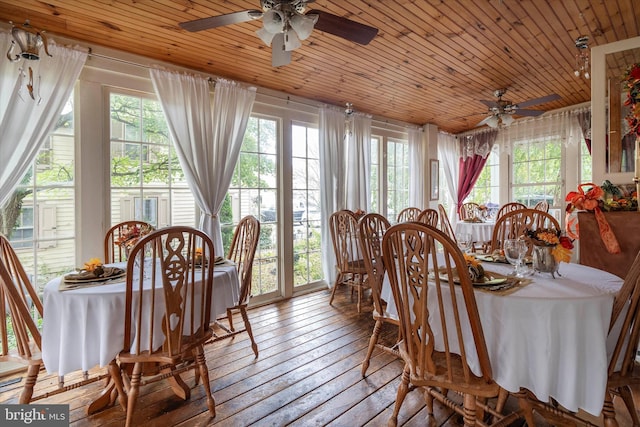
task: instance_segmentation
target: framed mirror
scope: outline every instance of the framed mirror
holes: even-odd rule
[[[591,89],[592,133],[593,183],[601,184],[604,180],[608,180],[615,184],[629,184],[633,182],[635,166],[635,136],[631,135],[625,118],[628,113],[628,107],[624,106],[627,94],[623,88],[622,81],[625,72],[633,63],[640,63],[640,36],[629,39],[594,47],[591,51],[592,56]]]

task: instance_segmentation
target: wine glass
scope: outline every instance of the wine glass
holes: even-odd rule
[[[504,245],[503,247],[506,259],[510,264],[514,265],[514,269],[512,275],[516,277],[524,277],[522,270],[522,266],[524,257],[528,249],[525,241],[520,239],[508,239],[504,241]]]
[[[459,248],[461,249],[463,253],[468,253],[471,248],[473,241],[472,243],[472,238],[471,234],[467,233],[462,233],[457,236],[457,240]]]

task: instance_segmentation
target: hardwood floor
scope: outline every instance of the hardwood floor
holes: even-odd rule
[[[320,291],[275,304],[251,309],[249,314],[260,353],[255,359],[246,334],[241,334],[232,339],[207,345],[207,361],[213,394],[216,401],[216,418],[210,418],[201,387],[193,387],[190,400],[183,401],[174,396],[164,381],[142,387],[133,425],[166,426],[214,425],[219,426],[308,426],[312,425],[345,426],[385,426],[392,410],[402,368],[402,363],[392,356],[379,351],[375,351],[365,380],[361,376],[361,365],[373,326],[370,301],[363,305],[363,314],[356,314],[355,304],[345,290],[337,293],[333,306],[328,305],[329,291]],[[86,416],[86,405],[98,396],[103,384],[95,383],[36,403],[59,403],[70,404],[71,426],[124,425],[125,413],[118,404],[92,416]],[[399,418],[399,426],[426,426],[424,402],[419,392],[411,392],[404,403]],[[1,378],[0,383],[0,403],[16,403],[23,382],[4,385],[8,378]],[[437,404],[435,413],[436,425],[445,427],[461,425],[461,418],[448,409]],[[42,372],[38,387],[56,387],[57,377]],[[385,341],[392,342],[397,332],[390,327],[382,329]],[[628,419],[622,406],[619,411],[621,427]],[[193,385],[192,373],[184,376],[189,385]],[[509,400],[507,408],[515,408],[515,402]],[[521,426],[525,422],[519,421],[512,426]],[[238,318],[234,323],[241,324]]]

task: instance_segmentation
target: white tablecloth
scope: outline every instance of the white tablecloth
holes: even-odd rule
[[[61,278],[56,278],[46,285],[44,291],[44,314],[42,336],[42,356],[47,372],[62,375],[79,370],[87,371],[97,365],[106,366],[121,350],[124,337],[125,295],[125,282],[118,282],[61,292],[58,290]],[[235,305],[239,297],[239,282],[236,267],[232,265],[215,265],[214,270],[211,317],[214,319],[226,313],[226,309]]]
[[[456,224],[455,232],[456,236],[460,236],[462,234],[467,234],[471,235],[472,242],[479,243],[488,242],[492,240],[492,235],[495,224],[495,222],[479,222],[479,223],[459,221]]]
[[[536,273],[530,277],[534,282],[513,293],[505,296],[477,291],[475,295],[495,381],[508,391],[515,392],[524,387],[530,390],[543,402],[552,397],[569,410],[575,411],[579,408],[597,416],[602,410],[607,377],[608,351],[612,350],[614,342],[606,340],[612,310],[614,295],[622,285],[622,279],[609,273],[582,265],[561,263],[559,271],[562,276],[554,279],[548,274]],[[506,264],[482,263],[487,271],[506,274],[514,268]],[[389,303],[388,310],[395,314],[395,308],[388,280],[383,284],[383,298]],[[477,354],[471,354],[470,359],[471,369],[478,374]],[[470,331],[465,331],[465,336],[472,340]]]

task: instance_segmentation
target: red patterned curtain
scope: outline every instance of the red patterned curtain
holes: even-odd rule
[[[485,132],[479,133],[462,137],[462,153],[459,162],[459,175],[457,197],[457,210],[458,212],[464,200],[470,193],[485,165],[498,134],[498,129],[492,129]]]

